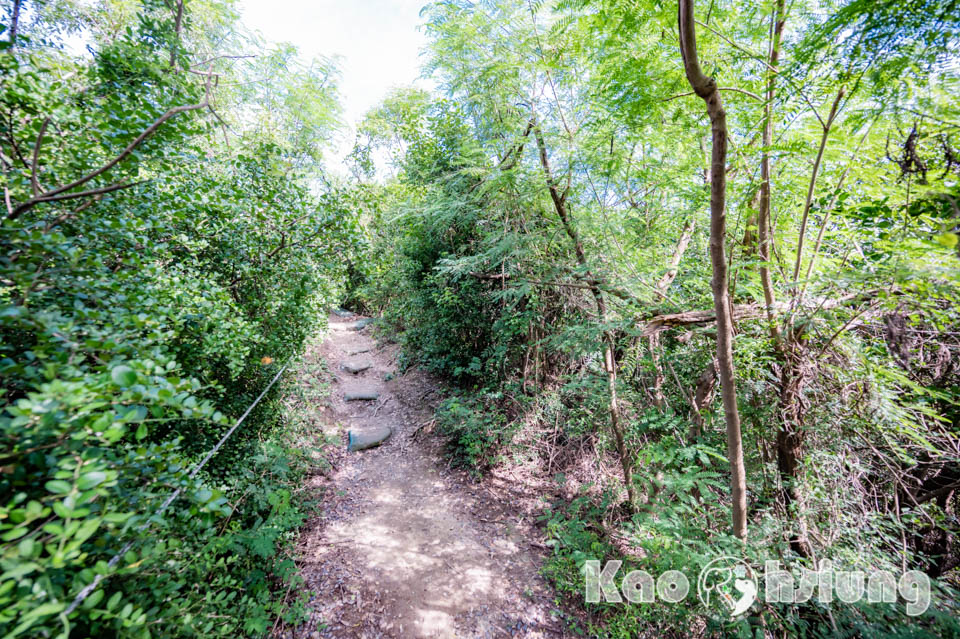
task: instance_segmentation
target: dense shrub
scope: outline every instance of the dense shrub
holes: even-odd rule
[[[364,171],[374,150],[387,153],[392,171],[371,214],[369,254],[378,278],[354,284],[369,307],[381,309],[409,357],[453,379],[459,392],[436,411],[452,459],[478,470],[516,463],[562,483],[544,521],[555,548],[546,569],[570,607],[581,606],[584,561],[615,557],[655,575],[670,568],[696,571],[721,554],[739,557],[756,567],[775,557],[796,570],[824,558],[848,566],[924,571],[938,594],[924,615],[910,619],[901,605],[761,605],[734,621],[689,599],[681,606],[586,606],[580,632],[601,636],[925,636],[955,636],[960,538],[960,394],[960,264],[957,260],[957,71],[957,2],[848,2],[694,3],[700,69],[725,90],[723,138],[690,86],[689,51],[677,49],[677,2],[576,0],[548,3],[496,0],[482,4],[435,2],[425,10],[429,65],[441,98],[403,89],[389,94],[362,125],[355,156]],[[721,338],[715,303],[726,295],[732,312],[732,366],[713,364]],[[723,204],[710,153],[719,138],[729,142]],[[737,513],[739,539],[731,535],[731,510]]]
[[[65,27],[40,10],[33,29],[24,29],[16,46],[0,54],[0,103],[5,114],[0,135],[7,207],[0,233],[0,369],[2,373],[0,509],[0,633],[4,636],[229,636],[264,634],[287,609],[281,598],[296,576],[286,549],[306,511],[292,490],[307,465],[289,417],[279,407],[287,382],[277,384],[201,473],[192,479],[186,475],[287,363],[295,363],[308,337],[323,326],[323,311],[339,296],[342,269],[336,254],[352,245],[353,225],[333,192],[318,197],[302,169],[292,173],[297,139],[260,138],[238,120],[239,147],[228,147],[213,136],[208,109],[195,108],[160,121],[166,109],[212,100],[212,77],[187,72],[193,62],[209,58],[207,44],[233,28],[234,14],[216,3],[197,16],[197,31],[174,32],[173,17],[164,2],[146,2],[119,35],[96,32],[102,9],[90,8],[92,58],[73,58],[56,48]],[[282,111],[264,112],[242,96],[225,93],[221,100],[250,116],[281,118]],[[76,610],[66,613],[74,598],[97,574],[106,577]],[[153,514],[178,487],[183,494],[161,517]],[[238,72],[222,65],[192,70],[224,76]],[[135,543],[115,566],[107,563],[130,540]],[[43,196],[75,181],[83,182],[62,192],[70,199]],[[13,161],[24,148],[37,155],[36,162]],[[141,144],[135,139],[154,122],[161,122]],[[291,66],[288,90],[304,78]]]
[[[509,444],[513,433],[507,425],[506,415],[500,412],[496,403],[497,397],[493,395],[455,395],[442,401],[436,411],[437,431],[448,439],[448,451],[452,461],[457,465],[464,466],[477,475],[500,460],[504,448]]]

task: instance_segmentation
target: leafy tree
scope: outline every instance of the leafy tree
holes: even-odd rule
[[[957,513],[957,360],[956,144],[956,13],[949,2],[912,3],[696,2],[696,52],[702,72],[691,87],[683,62],[677,4],[612,0],[434,2],[423,11],[431,44],[427,67],[440,90],[431,104],[398,92],[370,114],[359,149],[383,148],[398,170],[387,179],[370,225],[370,259],[390,282],[356,287],[368,307],[383,308],[413,357],[459,380],[467,393],[438,411],[456,459],[484,468],[511,460],[508,451],[537,458],[549,472],[584,449],[595,455],[560,467],[565,483],[601,485],[551,509],[546,521],[557,542],[548,570],[560,588],[581,596],[583,561],[616,551],[655,575],[684,561],[701,567],[720,554],[784,558],[791,566],[809,565],[814,557],[842,558],[850,566],[916,567],[937,578],[938,602],[913,626],[900,609],[840,605],[769,608],[732,625],[695,606],[636,615],[616,606],[590,609],[590,632],[608,637],[696,627],[697,618],[721,635],[765,631],[826,637],[859,629],[879,636],[916,627],[918,636],[945,634],[954,629]],[[744,475],[730,474],[725,447],[736,465],[737,429],[716,428],[720,405],[738,408]],[[625,471],[619,482],[590,463],[599,457]],[[714,363],[716,339],[731,344],[732,361]],[[719,130],[729,152],[711,160]],[[443,143],[439,122],[459,135]],[[721,100],[726,127],[716,127]]]

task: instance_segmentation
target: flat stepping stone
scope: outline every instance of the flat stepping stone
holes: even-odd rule
[[[354,330],[359,331],[375,321],[375,318],[364,318],[353,323],[350,327]]]
[[[356,314],[351,311],[340,308],[336,308],[331,312],[336,316],[344,318],[354,317]]]
[[[344,392],[344,397],[345,401],[374,401],[379,399],[379,392],[372,389],[362,389],[360,390]]]
[[[391,436],[392,432],[391,428],[387,426],[382,426],[356,431],[352,430],[348,432],[348,450],[350,452],[372,448],[378,446]]]
[[[368,353],[372,351],[372,347],[366,347],[351,351],[350,351],[348,355],[353,356],[361,354]]]
[[[355,360],[346,362],[341,366],[348,372],[356,375],[372,367],[372,361],[368,360]]]

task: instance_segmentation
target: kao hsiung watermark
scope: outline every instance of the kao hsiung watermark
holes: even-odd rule
[[[779,561],[769,560],[764,563],[762,578],[747,562],[734,557],[722,556],[713,560],[700,571],[696,584],[698,597],[705,607],[724,610],[732,618],[744,614],[759,597],[769,603],[804,603],[815,597],[822,603],[837,601],[851,603],[865,600],[869,603],[894,603],[904,600],[906,615],[917,616],[926,611],[931,601],[930,577],[920,571],[908,571],[897,577],[893,572],[881,570],[867,572],[856,570],[836,570],[830,560],[822,560],[816,570],[802,566],[797,574],[783,569]],[[587,603],[624,603],[650,603],[659,600],[669,603],[679,603],[689,595],[690,582],[686,574],[677,570],[666,571],[656,578],[643,570],[634,570],[624,575],[619,590],[614,582],[623,562],[614,560],[606,562],[602,569],[600,560],[589,560],[584,565]]]

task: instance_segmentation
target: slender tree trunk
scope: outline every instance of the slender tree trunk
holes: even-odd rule
[[[171,46],[169,62],[171,68],[174,69],[176,66],[176,55],[181,34],[184,9],[184,0],[177,0],[174,15],[174,25],[176,40]]]
[[[832,104],[827,120],[823,123],[821,139],[811,174],[804,206],[802,216],[793,276],[795,287],[799,277],[804,247],[804,243],[807,224],[821,164],[831,129],[838,113],[840,103],[845,94],[845,87],[841,87],[838,91]]]
[[[834,189],[833,195],[820,224],[820,228],[817,237],[812,254],[807,266],[804,285],[801,289],[801,297],[803,295],[814,269],[828,222],[830,218],[830,214],[837,202],[840,191],[849,172],[872,128],[872,123],[866,130],[860,140],[846,167],[840,177]]]
[[[800,489],[802,470],[802,457],[804,437],[804,391],[809,378],[809,374],[803,329],[796,327],[788,319],[785,338],[778,343],[781,362],[778,414],[780,425],[777,435],[777,463],[782,485],[781,499],[788,513],[794,516],[798,530],[790,542],[792,549],[803,557],[812,557],[803,510],[803,495]],[[826,121],[821,120],[822,134],[811,173],[803,209],[791,287],[794,303],[799,304],[807,286],[800,286],[799,279],[803,256],[808,219],[825,150],[845,92],[845,87],[841,86],[834,97]]]
[[[18,26],[21,7],[21,0],[14,0],[9,31],[9,41],[12,47],[16,45],[16,41],[18,30]]]
[[[728,287],[728,272],[725,254],[725,215],[727,132],[725,113],[716,81],[703,73],[698,62],[693,10],[693,0],[679,0],[679,31],[680,47],[687,79],[695,93],[704,100],[711,123],[712,139],[711,164],[711,196],[710,253],[713,270],[712,287],[717,323],[717,357],[727,434],[728,456],[731,467],[731,485],[733,533],[741,539],[746,537],[746,493],[742,438],[736,391],[732,349],[733,329]]]
[[[656,285],[655,289],[660,299],[666,299],[666,292],[678,274],[678,267],[688,247],[695,229],[695,219],[692,215],[685,223],[670,259],[668,268]],[[660,359],[660,343],[658,334],[651,334],[648,339],[648,346],[654,367],[653,390],[653,402],[661,410],[666,407],[666,399],[662,390],[664,379],[663,368]]]
[[[662,299],[666,297],[666,292],[678,274],[678,267],[688,247],[695,229],[695,219],[692,215],[684,225],[679,238],[670,259],[668,269],[657,283],[656,288],[659,297]]]
[[[789,517],[792,509],[801,510],[801,493],[799,487],[802,454],[803,370],[798,351],[801,345],[793,342],[795,335],[791,335],[790,343],[785,343],[778,324],[774,318],[774,307],[776,300],[770,270],[771,249],[774,242],[771,227],[771,161],[769,149],[773,141],[773,102],[775,95],[776,69],[778,65],[784,21],[785,0],[776,0],[771,18],[762,143],[760,200],[758,218],[759,247],[758,252],[762,262],[760,272],[770,334],[780,363],[778,411],[779,426],[776,437],[777,464],[782,486],[780,496]],[[810,553],[802,512],[794,512],[799,531],[791,539],[791,548],[801,556],[808,557]],[[818,162],[822,156],[823,144],[821,145]],[[804,215],[809,210],[805,206]]]
[[[590,271],[581,240],[576,229],[572,223],[566,201],[567,191],[561,192],[552,174],[544,138],[538,125],[534,124],[533,130],[538,146],[540,161],[554,206],[564,229],[573,244],[578,264],[584,269],[590,292],[594,298],[599,320],[604,325],[608,320],[606,302],[596,280]],[[636,502],[632,478],[632,464],[626,448],[625,439],[616,391],[617,373],[615,342],[612,332],[608,330],[603,330],[603,361],[608,383],[609,411],[611,426],[624,478],[630,510],[635,507]]]
[[[785,20],[784,11],[784,0],[777,0],[772,17],[768,61],[767,83],[765,96],[764,119],[764,126],[762,138],[761,179],[758,219],[758,233],[759,237],[758,252],[761,261],[760,274],[765,303],[768,310],[768,322],[771,335],[776,345],[780,343],[780,330],[773,317],[773,306],[776,300],[771,277],[770,264],[773,242],[771,223],[771,163],[769,150],[773,140],[773,102],[775,95],[776,70],[779,58],[781,38]]]

